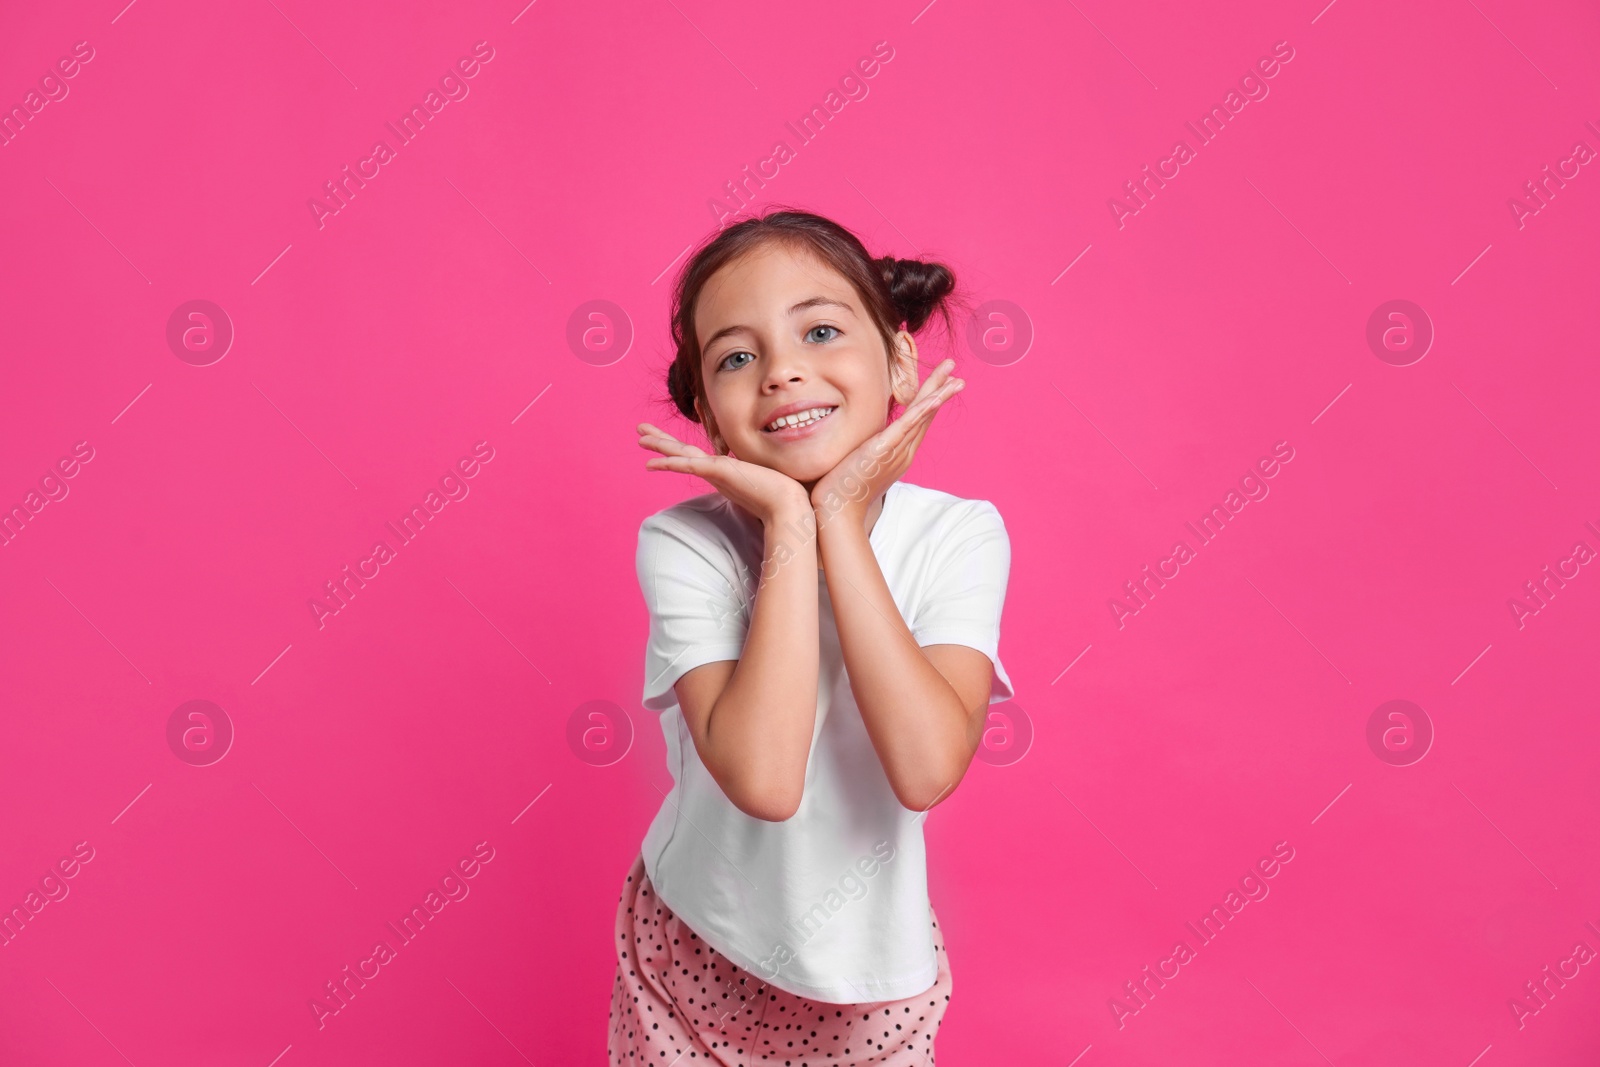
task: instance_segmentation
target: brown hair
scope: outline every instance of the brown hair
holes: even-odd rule
[[[726,227],[703,243],[678,275],[671,308],[671,337],[677,349],[666,377],[671,400],[684,418],[699,423],[694,400],[704,396],[701,350],[694,326],[695,307],[704,285],[722,266],[772,241],[809,252],[841,274],[856,289],[892,360],[895,336],[901,326],[914,335],[939,311],[948,335],[952,330],[950,306],[965,304],[957,295],[955,274],[944,263],[887,256],[872,258],[855,234],[830,219],[800,210],[776,208]]]

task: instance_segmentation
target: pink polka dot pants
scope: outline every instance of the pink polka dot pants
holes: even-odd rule
[[[750,1067],[763,1064],[787,1067],[842,1067],[871,1064],[881,1067],[930,1067],[936,1063],[933,1041],[949,1001],[951,977],[936,916],[932,920],[939,975],[931,989],[902,1000],[851,1005],[813,1001],[767,985],[759,976],[739,968],[703,941],[659,899],[638,857],[622,892],[616,919],[618,962],[610,1014],[609,1061],[614,1067],[702,1067]]]

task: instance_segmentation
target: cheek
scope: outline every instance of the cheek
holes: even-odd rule
[[[891,382],[886,378],[881,382],[866,383],[851,394],[854,419],[870,433],[881,429],[897,400]]]
[[[847,372],[840,374],[833,380],[836,387],[853,408],[875,411],[883,409],[893,397],[894,380],[881,352],[856,354]]]
[[[708,405],[718,430],[725,440],[731,442],[744,438],[761,435],[758,427],[754,426],[756,409],[744,396],[728,388],[721,388],[707,394]]]

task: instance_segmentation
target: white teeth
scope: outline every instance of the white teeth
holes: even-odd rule
[[[782,417],[768,424],[765,429],[769,431],[795,426],[806,425],[818,420],[832,413],[837,407],[820,407]]]

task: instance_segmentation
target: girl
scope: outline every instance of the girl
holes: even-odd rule
[[[637,428],[649,469],[693,473],[716,489],[650,516],[640,526],[636,569],[651,618],[643,706],[660,712],[674,785],[651,824],[621,894],[609,1048],[612,1064],[929,1064],[952,982],[928,895],[921,818],[959,784],[981,739],[988,704],[1013,696],[996,651],[1011,550],[995,506],[900,481],[939,407],[964,387],[945,360],[918,386],[916,334],[938,308],[948,323],[954,276],[943,264],[871,257],[850,231],[813,213],[778,211],[729,226],[692,257],[676,284],[671,326],[677,350],[667,381],[678,411],[705,428],[712,455],[644,422]]]

